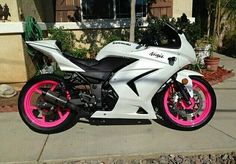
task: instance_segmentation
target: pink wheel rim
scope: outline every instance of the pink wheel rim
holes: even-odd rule
[[[164,96],[164,109],[169,118],[174,122],[182,126],[191,127],[197,126],[198,125],[205,121],[208,117],[209,114],[211,110],[212,104],[211,95],[205,85],[204,86],[201,82],[194,80],[192,80],[193,84],[193,88],[195,92],[201,91],[204,96],[202,102],[204,103],[201,112],[201,114],[193,117],[191,120],[185,120],[182,118],[177,114],[173,114],[173,111],[172,113],[171,109],[168,104],[170,103],[169,98],[170,96],[171,98],[171,88],[173,87],[169,87]],[[185,109],[186,111],[191,109]]]
[[[33,111],[38,109],[37,106],[32,104],[32,98],[34,94],[38,94],[40,95],[42,94],[42,90],[41,92],[40,87],[47,85],[51,85],[50,91],[56,90],[55,89],[59,83],[55,81],[49,80],[44,80],[46,81],[42,81],[35,84],[28,90],[25,96],[24,103],[24,108],[26,115],[32,123],[36,124],[36,125],[41,127],[48,128],[54,127],[60,124],[69,116],[71,110],[67,109],[62,112],[59,106],[58,108],[57,106],[56,110],[58,117],[58,119],[54,120],[46,120],[46,116],[43,114],[41,114],[41,117],[37,117],[33,112]],[[69,95],[67,95],[68,100],[69,99]]]

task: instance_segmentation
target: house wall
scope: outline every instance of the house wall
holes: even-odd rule
[[[184,12],[186,14],[188,18],[191,18],[192,16],[192,7],[193,1],[191,0],[173,0],[173,17],[176,18],[181,17]]]
[[[21,82],[25,82],[27,79],[27,73],[26,69],[25,60],[21,35],[17,35],[15,34],[11,35],[7,34],[8,35],[0,35],[0,43],[1,47],[0,56],[0,83],[4,83]]]
[[[0,55],[0,83],[15,83],[26,82],[30,74],[32,77],[32,73],[30,73],[32,69],[27,66],[31,65],[30,62],[26,62],[26,61],[30,61],[28,56],[26,54],[26,57],[24,51],[24,46],[22,38],[23,26],[21,22],[19,22],[19,18],[17,2],[16,0],[0,0],[0,5],[1,3],[2,7],[6,4],[8,5],[10,14],[11,16],[8,17],[8,20],[0,20],[0,44],[1,48]]]

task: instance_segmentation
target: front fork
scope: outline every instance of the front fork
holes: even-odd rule
[[[172,80],[173,80],[173,83],[177,91],[180,92],[180,93],[182,97],[188,105],[191,105],[190,97],[191,99],[191,97],[187,89],[184,84],[183,84],[176,80],[175,76]]]
[[[194,76],[204,76],[200,74],[200,73],[188,70],[182,70],[180,71],[172,77],[172,79],[176,88],[180,93],[183,98],[188,105],[191,105],[191,98],[193,98],[193,86],[192,79],[189,77]]]

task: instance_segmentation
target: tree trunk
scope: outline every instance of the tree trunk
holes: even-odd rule
[[[210,31],[211,19],[211,13],[208,8],[208,13],[207,26],[207,37],[211,36],[210,35]]]
[[[135,38],[135,25],[136,19],[135,10],[136,0],[131,0],[131,14],[130,29],[130,36],[129,40],[130,42],[134,42]]]
[[[225,36],[227,29],[227,25],[226,25],[222,28],[224,29],[220,32],[218,42],[218,46],[220,49],[223,45],[223,40]]]
[[[217,37],[218,34],[216,33],[217,29],[217,25],[219,12],[219,4],[218,6],[219,0],[217,2],[217,3],[215,11],[215,15],[214,26],[213,35]]]
[[[221,19],[221,0],[218,0],[218,10],[217,23],[217,34],[219,37],[220,33]]]

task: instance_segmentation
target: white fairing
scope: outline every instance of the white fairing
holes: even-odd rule
[[[31,46],[35,49],[41,52],[47,56],[55,60],[62,71],[82,72],[84,72],[85,71],[73,63],[63,56],[61,50],[57,47],[56,42],[55,40],[43,40],[41,41],[27,41],[26,43]]]
[[[196,61],[195,53],[192,47],[188,42],[183,34],[178,34],[181,41],[181,45],[178,49],[158,47],[146,47],[133,43],[121,41],[115,41],[105,46],[98,54],[96,58],[98,61],[108,57],[114,57],[112,56],[137,59],[136,61],[124,67],[115,73],[109,81],[114,90],[117,94],[119,98],[113,110],[109,111],[97,111],[91,116],[94,118],[123,118],[146,119],[156,119],[156,114],[151,102],[152,99],[155,94],[162,89],[165,84],[173,75],[177,73],[177,79],[180,83],[186,77],[189,81],[186,86],[191,96],[193,96],[192,82],[189,76],[193,75],[200,76],[200,74],[192,71],[187,71],[185,70],[177,72],[185,66]],[[58,64],[62,71],[72,71],[83,72],[85,71],[64,57],[60,49],[56,46],[55,41],[36,41],[34,42],[26,42],[31,46],[37,50],[54,59]],[[147,114],[138,114],[137,112],[140,108],[145,110]]]
[[[134,58],[139,60],[127,66],[120,70],[114,75],[110,81],[111,85],[119,96],[118,102],[112,111],[98,111],[93,114],[92,117],[97,118],[137,118],[155,119],[156,115],[152,105],[151,101],[153,97],[156,93],[162,87],[164,83],[168,81],[170,77],[176,73],[180,69],[184,66],[195,62],[196,58],[195,53],[192,47],[188,42],[183,34],[180,37],[182,44],[179,49],[173,49],[157,47],[146,47],[133,43],[126,42],[122,41],[116,41],[109,44],[102,49],[98,54],[96,58],[98,60],[108,57],[113,56],[119,56],[129,58]],[[199,74],[194,72],[186,71],[182,71],[178,73],[178,79],[181,83],[182,78],[188,78],[189,82],[187,87],[192,97],[192,82],[189,76],[194,75],[202,76]],[[137,112],[140,108],[144,109],[148,114],[137,114]],[[134,83],[137,92],[129,85],[130,81]],[[170,64],[169,59],[175,57],[175,60],[174,64]]]

